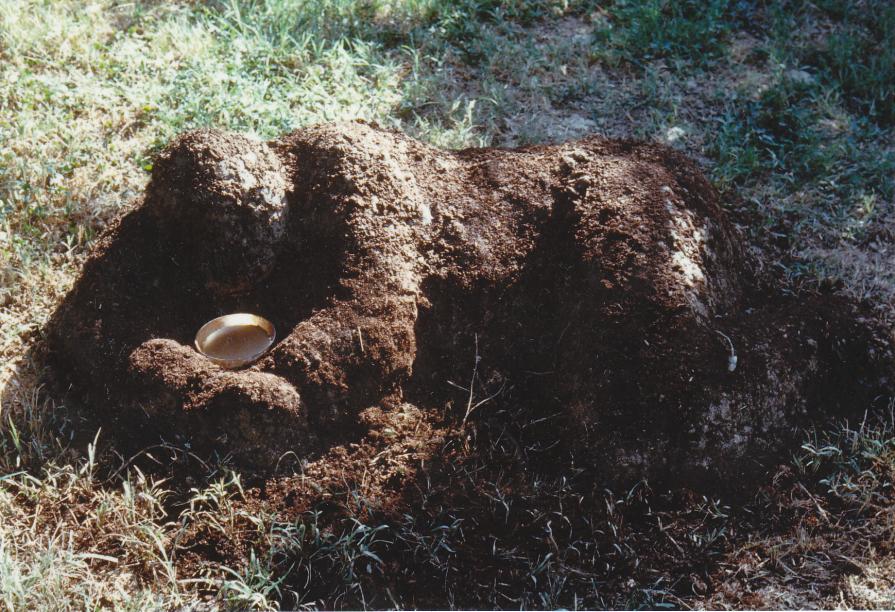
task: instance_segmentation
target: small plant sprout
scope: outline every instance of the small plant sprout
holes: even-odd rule
[[[729,346],[730,353],[727,366],[728,372],[733,372],[737,369],[738,358],[735,352],[734,346],[731,339],[726,335],[722,332],[716,330],[716,332],[726,340]]]

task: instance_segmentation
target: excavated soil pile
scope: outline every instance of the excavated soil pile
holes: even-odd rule
[[[794,433],[814,421],[864,412],[888,382],[892,355],[886,340],[836,297],[789,296],[755,278],[737,234],[719,206],[717,194],[692,162],[664,146],[590,138],[557,146],[441,151],[405,136],[359,122],[310,127],[268,144],[231,134],[203,130],[182,135],[159,156],[144,199],[106,232],[49,327],[48,347],[59,372],[122,440],[137,449],[163,440],[202,452],[230,453],[246,469],[272,469],[283,456],[346,462],[347,454],[373,439],[381,449],[415,436],[409,455],[420,456],[435,413],[457,426],[469,411],[470,423],[506,396],[543,415],[537,426],[558,441],[552,457],[572,462],[607,480],[670,477],[692,481],[748,475],[763,460],[789,450]],[[270,352],[250,367],[232,372],[215,366],[191,346],[196,329],[212,317],[242,310],[270,318],[282,334]]]

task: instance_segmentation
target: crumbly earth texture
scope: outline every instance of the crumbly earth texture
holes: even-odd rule
[[[787,295],[756,272],[712,189],[693,162],[664,146],[593,138],[552,146],[444,151],[362,122],[309,127],[267,144],[234,134],[198,130],[179,137],[158,157],[144,198],[107,230],[49,327],[47,347],[59,379],[80,394],[122,443],[136,450],[161,442],[225,456],[247,469],[272,473],[296,458],[312,479],[340,478],[336,465],[397,491],[449,428],[472,427],[499,402],[526,406],[545,441],[543,461],[577,465],[599,482],[743,483],[771,459],[787,454],[802,427],[828,419],[862,413],[889,390],[893,354],[885,336],[862,318],[858,307],[834,296]],[[195,331],[210,318],[239,311],[258,313],[273,321],[282,334],[268,354],[245,370],[222,370],[191,348]],[[287,485],[270,485],[288,500]]]

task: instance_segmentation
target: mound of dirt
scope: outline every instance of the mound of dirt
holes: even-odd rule
[[[346,463],[346,453],[364,444],[384,448],[415,435],[411,456],[423,453],[437,413],[445,423],[471,422],[507,397],[542,415],[538,427],[557,441],[552,458],[590,468],[598,479],[670,478],[682,481],[749,476],[763,461],[787,451],[795,433],[812,422],[864,411],[889,381],[892,353],[886,338],[861,319],[853,306],[833,296],[791,296],[755,277],[737,233],[726,219],[714,190],[691,161],[664,146],[590,138],[557,146],[443,151],[361,122],[310,127],[268,143],[220,132],[198,131],[179,137],[158,157],[145,197],[105,233],[49,327],[48,344],[57,370],[120,436],[136,448],[164,440],[203,452],[232,453],[236,462],[251,469],[272,470],[284,456]],[[285,332],[269,353],[246,370],[230,371],[217,367],[190,347],[197,328],[214,316],[239,311],[260,313]]]

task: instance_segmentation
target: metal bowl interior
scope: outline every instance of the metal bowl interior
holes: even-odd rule
[[[267,352],[275,340],[276,332],[272,323],[263,317],[247,313],[236,313],[216,318],[208,322],[200,328],[195,337],[195,346],[197,350],[215,364],[230,369],[234,369],[250,364]]]

